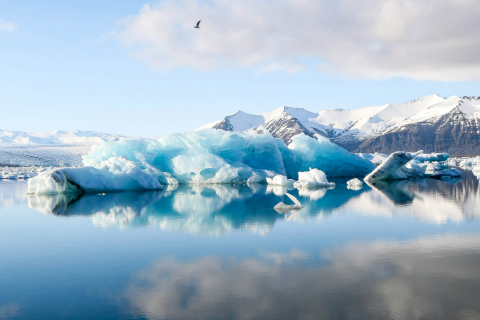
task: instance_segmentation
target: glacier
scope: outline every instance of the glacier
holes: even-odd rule
[[[29,181],[29,193],[95,192],[158,189],[163,185],[190,184],[236,184],[267,183],[276,184],[291,183],[290,179],[304,179],[298,172],[319,169],[325,177],[364,176],[375,168],[374,164],[332,143],[327,139],[319,136],[312,138],[302,134],[294,137],[288,148],[281,139],[276,139],[268,132],[259,133],[251,132],[228,132],[221,130],[207,129],[193,132],[171,134],[155,140],[149,139],[121,139],[117,141],[107,141],[93,146],[90,153],[83,157],[84,168],[66,168],[42,173]]]

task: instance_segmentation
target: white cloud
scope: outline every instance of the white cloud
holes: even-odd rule
[[[11,32],[15,30],[15,27],[13,23],[7,22],[3,20],[0,17],[0,32]]]
[[[221,319],[225,318],[246,319],[454,319],[480,319],[480,307],[478,303],[480,243],[480,238],[477,234],[465,236],[442,236],[423,238],[400,242],[381,241],[377,242],[357,242],[338,247],[321,255],[327,264],[316,264],[313,257],[294,249],[289,253],[271,253],[264,258],[239,260],[228,258],[205,257],[195,261],[182,262],[174,259],[162,259],[134,276],[124,295],[129,302],[134,316],[150,319]]]
[[[456,80],[480,80],[480,30],[477,26],[480,18],[480,7],[476,0],[337,0],[280,0],[276,1],[260,0],[229,1],[224,0],[167,0],[144,6],[137,15],[129,16],[125,22],[125,29],[118,35],[121,42],[131,50],[135,57],[147,61],[154,69],[167,70],[178,67],[188,67],[200,70],[211,70],[235,67],[255,67],[261,72],[280,70],[293,73],[301,68],[298,61],[305,58],[321,61],[321,70],[327,70],[347,77],[380,78],[399,76],[411,78],[449,81]],[[201,29],[193,29],[194,24],[202,18]]]

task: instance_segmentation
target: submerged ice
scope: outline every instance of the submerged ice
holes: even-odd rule
[[[321,170],[329,177],[364,176],[375,168],[374,164],[333,144],[327,139],[319,136],[315,139],[302,134],[294,137],[288,148],[281,139],[275,139],[268,131],[261,134],[250,132],[228,132],[220,130],[207,129],[198,131],[167,135],[157,140],[141,139],[124,139],[114,142],[104,142],[92,147],[91,153],[84,157],[85,167],[62,169],[40,175],[29,181],[29,192],[39,193],[57,193],[66,192],[76,188],[85,192],[149,189],[161,188],[160,184],[164,185],[175,184],[226,184],[267,183],[276,184],[291,183],[288,179],[302,180],[298,173],[313,168]],[[136,174],[113,167],[120,158],[134,170]]]

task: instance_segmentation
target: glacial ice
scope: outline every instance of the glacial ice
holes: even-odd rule
[[[314,168],[310,168],[310,170],[306,172],[298,172],[299,180],[294,183],[294,187],[299,189],[304,188],[327,187],[335,186],[335,183],[327,181],[327,177],[323,171]]]
[[[133,190],[161,190],[162,187],[156,178],[142,171],[139,163],[129,161],[123,157],[113,157],[101,162],[94,167],[72,168],[66,168],[46,171],[42,172],[37,176],[29,180],[27,193],[44,194],[80,193],[85,192],[90,193],[97,192]]]
[[[347,182],[347,188],[353,190],[358,190],[362,189],[363,185],[363,182],[357,178],[355,178],[348,181]]]
[[[53,170],[41,174],[29,182],[29,193],[94,192],[147,189],[160,189],[160,185],[195,184],[248,184],[252,183],[291,184],[293,180],[299,176],[298,171],[305,170],[310,167],[319,168],[331,177],[346,176],[362,176],[371,171],[374,165],[321,137],[313,138],[301,135],[295,137],[288,148],[282,140],[273,138],[270,133],[258,134],[251,132],[228,132],[220,130],[207,129],[192,132],[167,135],[157,140],[143,139],[123,139],[113,142],[106,142],[93,146],[90,154],[84,156],[84,167]],[[319,185],[315,179],[306,184]]]
[[[277,175],[272,178],[265,178],[268,185],[288,186],[293,186],[293,185],[295,182],[296,181],[292,179],[288,179],[286,176],[282,175]]]
[[[296,198],[292,195],[288,193],[285,193],[285,195],[289,197],[294,203],[293,205],[288,205],[282,202],[281,202],[274,206],[274,208],[277,212],[281,213],[285,213],[291,211],[299,210],[302,209],[302,206],[298,199]]]
[[[425,154],[421,151],[415,153],[403,152],[398,151],[393,153],[378,167],[363,179],[366,181],[393,180],[400,180],[414,178],[421,178],[428,177],[440,179],[442,176],[455,177],[461,176],[461,171],[454,169],[449,169],[445,161],[448,161],[449,155],[445,153]]]

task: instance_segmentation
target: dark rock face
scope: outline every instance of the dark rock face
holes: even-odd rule
[[[378,152],[390,153],[399,150],[406,150],[410,151],[421,150],[428,153],[435,152],[446,152],[456,156],[456,154],[469,155],[480,154],[480,121],[477,119],[468,119],[458,108],[454,108],[452,111],[440,117],[431,119],[427,121],[406,125],[393,131],[388,130],[361,143],[355,152],[365,152],[369,153]]]
[[[271,133],[273,137],[283,139],[287,145],[291,143],[293,137],[299,134],[303,133],[308,136],[313,137],[314,133],[307,129],[299,120],[284,111],[280,117],[272,120],[265,124],[265,129]]]
[[[227,116],[223,120],[211,128],[218,129],[220,129],[226,131],[234,131],[234,128],[230,122]]]

